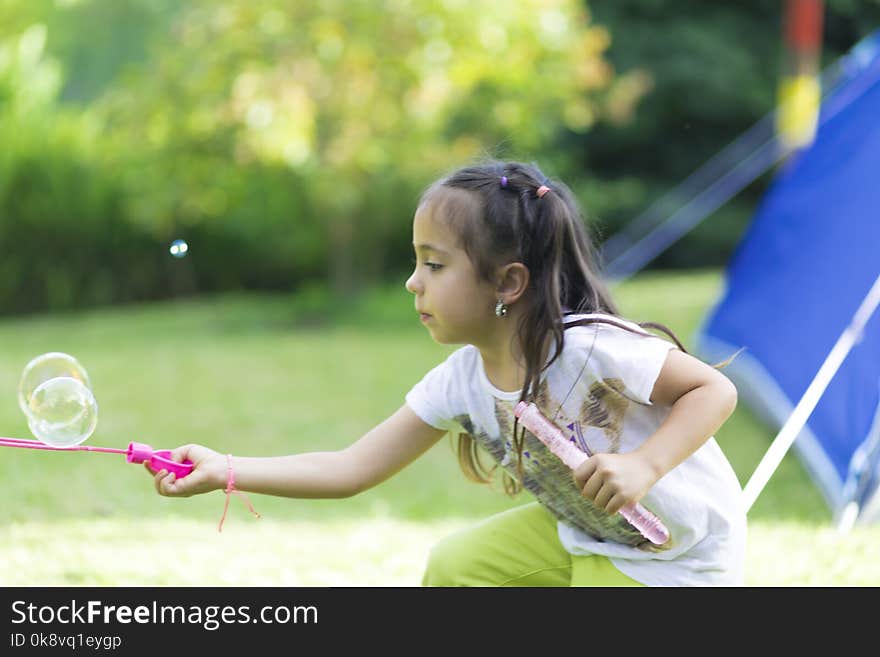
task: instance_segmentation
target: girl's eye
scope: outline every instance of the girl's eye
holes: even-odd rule
[[[443,267],[443,265],[427,261],[422,264],[427,267],[432,271],[437,271]],[[414,266],[418,266],[418,260],[412,257],[411,261]]]

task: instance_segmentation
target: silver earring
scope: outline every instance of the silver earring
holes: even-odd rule
[[[504,304],[502,300],[499,299],[495,307],[495,312],[496,316],[501,317],[506,316],[508,309],[508,305]]]

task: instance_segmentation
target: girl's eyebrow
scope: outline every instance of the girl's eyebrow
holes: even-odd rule
[[[444,255],[450,255],[446,251],[430,244],[414,244],[414,248],[416,252],[423,251],[428,251]]]

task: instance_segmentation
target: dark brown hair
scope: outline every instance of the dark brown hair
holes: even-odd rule
[[[512,262],[522,262],[530,271],[529,290],[518,302],[526,305],[517,329],[525,361],[526,373],[520,400],[531,401],[537,390],[541,375],[562,353],[565,328],[606,322],[632,332],[637,332],[621,322],[603,318],[588,318],[564,324],[563,314],[600,313],[619,318],[618,310],[598,272],[596,252],[575,197],[563,182],[547,179],[535,164],[490,161],[483,164],[464,167],[431,185],[423,195],[419,205],[431,203],[434,216],[443,217],[453,229],[481,278],[489,281],[497,267]],[[490,482],[496,466],[487,470],[480,460],[478,447],[471,434],[459,434],[457,450],[460,465],[467,478],[484,483]],[[515,421],[513,441],[518,455],[517,468],[522,480],[523,433]],[[683,352],[685,348],[670,330],[659,324],[647,322],[638,326],[664,331]],[[520,483],[506,475],[503,488],[512,495],[520,490]],[[553,354],[542,367],[543,351],[547,335],[552,336]],[[541,186],[549,186],[549,191],[538,197]]]

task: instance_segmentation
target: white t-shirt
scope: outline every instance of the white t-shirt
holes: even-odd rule
[[[639,502],[663,521],[671,537],[662,547],[651,544],[620,515],[607,515],[580,494],[570,469],[530,433],[526,431],[523,456],[524,485],[558,520],[558,534],[563,547],[573,555],[595,554],[607,556],[620,571],[643,584],[658,586],[742,586],[747,528],[740,483],[714,437],[657,482]],[[597,315],[568,315],[565,322],[601,316],[634,328],[638,334],[604,323],[566,328],[563,354],[543,373],[535,401],[543,413],[568,433],[575,444],[588,446],[590,452],[631,452],[653,434],[669,414],[671,408],[652,404],[649,398],[672,343],[644,331],[638,325],[613,317]],[[449,431],[469,433],[511,476],[517,477],[515,448],[512,440],[513,410],[521,392],[499,390],[488,381],[478,349],[465,345],[432,370],[405,396],[408,406],[429,425]]]

